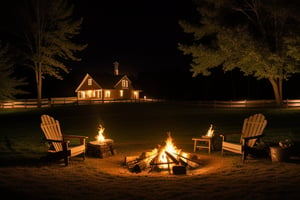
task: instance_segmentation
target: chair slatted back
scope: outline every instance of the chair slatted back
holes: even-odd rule
[[[245,137],[249,137],[262,135],[265,128],[267,124],[267,120],[266,120],[264,115],[259,113],[253,115],[248,118],[247,117],[244,121],[242,132],[241,139]],[[249,140],[247,145],[250,147],[252,147],[254,146],[257,139],[252,139],[250,140]]]
[[[63,141],[63,137],[61,131],[59,121],[48,115],[42,115],[41,118],[41,129],[42,129],[47,140],[50,140]],[[63,150],[61,142],[52,142],[52,144],[56,152],[58,152]]]

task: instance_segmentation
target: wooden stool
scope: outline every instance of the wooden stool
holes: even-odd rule
[[[200,138],[192,138],[193,141],[194,139],[194,151],[195,153],[197,148],[202,149],[200,148],[208,149],[208,151],[209,155],[212,149],[212,137],[203,136]],[[197,146],[197,142],[199,142],[202,144],[198,144]],[[204,143],[206,144],[203,144]]]

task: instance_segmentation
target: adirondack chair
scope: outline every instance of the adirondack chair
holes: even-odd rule
[[[252,147],[253,149],[261,137],[263,137],[263,132],[267,124],[267,120],[266,120],[264,115],[259,113],[253,115],[248,118],[244,119],[244,123],[243,126],[240,140],[240,144],[238,144],[226,141],[224,140],[226,139],[224,135],[221,135],[222,139],[222,155],[224,155],[224,150],[240,154],[242,154],[242,159],[245,161]]]
[[[75,156],[82,155],[85,160],[86,142],[87,136],[69,135],[64,135],[62,134],[60,126],[59,121],[48,115],[43,114],[41,117],[41,128],[44,133],[46,141],[50,144],[50,147],[48,151],[48,155],[46,157],[50,159],[63,159],[66,167],[69,163],[69,158]],[[77,141],[79,141],[75,144],[71,146],[71,142],[67,140]]]

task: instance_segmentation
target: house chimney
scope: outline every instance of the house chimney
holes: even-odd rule
[[[114,75],[117,75],[115,76],[119,75],[119,69],[118,71],[119,64],[116,60],[113,64],[114,66]]]

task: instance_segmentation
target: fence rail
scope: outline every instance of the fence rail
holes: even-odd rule
[[[41,103],[41,107],[51,107],[67,105],[86,105],[93,104],[116,103],[140,103],[157,102],[161,102],[165,100],[157,99],[142,99],[120,100],[104,100],[94,99],[84,100],[80,100],[76,97],[55,97],[57,98],[42,99]],[[215,100],[213,101],[198,101],[194,102],[197,106],[219,108],[241,108],[262,107],[276,107],[276,102],[273,100],[250,100],[228,101],[221,101]],[[18,99],[13,101],[0,101],[0,108],[38,108],[37,99]],[[283,107],[300,107],[300,99],[288,99],[283,101]]]
[[[104,100],[96,99],[80,100],[76,97],[56,97],[54,98],[46,99],[42,99],[41,102],[41,107],[50,107],[66,105],[86,105],[93,104],[114,103],[139,103],[156,102],[160,102],[164,100],[154,99],[140,99],[120,100]],[[18,100],[4,101],[0,101],[0,108],[37,108],[38,106],[37,99],[16,99]]]
[[[197,103],[198,105],[207,107],[224,108],[228,107],[229,108],[242,108],[261,107],[276,107],[276,102],[273,100],[243,100],[235,101],[229,100],[231,101],[200,101]],[[296,102],[300,103],[300,99],[292,103],[289,103],[289,106],[293,107],[294,106]],[[285,104],[282,106],[286,107],[286,105],[287,105],[286,100],[282,103]]]

